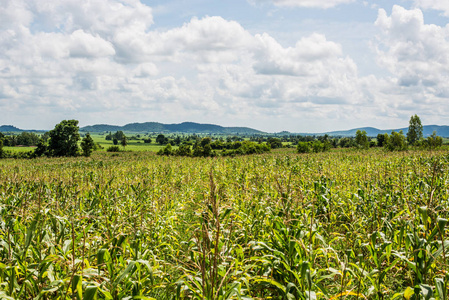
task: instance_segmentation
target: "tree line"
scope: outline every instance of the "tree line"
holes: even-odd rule
[[[88,133],[81,139],[81,138],[79,132],[78,120],[64,120],[57,124],[54,129],[40,136],[35,144],[36,148],[32,151],[21,154],[18,155],[25,158],[33,158],[43,156],[52,157],[75,156],[83,155],[87,157],[91,155],[96,146],[90,134]],[[10,141],[10,139],[2,134],[0,137],[0,157],[13,157],[15,156],[3,150],[4,140]],[[35,138],[36,134],[30,134]],[[80,146],[77,144],[81,141]],[[23,136],[22,132],[19,136]]]
[[[406,135],[401,131],[382,134],[378,134],[376,138],[368,137],[365,131],[357,130],[355,137],[332,137],[326,134],[322,136],[308,136],[294,135],[275,137],[251,136],[247,137],[239,136],[223,136],[214,138],[208,137],[202,137],[196,134],[190,135],[165,136],[164,134],[158,134],[154,141],[158,144],[166,146],[157,153],[163,155],[198,156],[231,155],[239,155],[261,153],[284,147],[296,147],[298,153],[321,152],[328,151],[332,148],[350,148],[367,149],[371,147],[382,147],[389,151],[401,151],[406,150],[410,147],[432,150],[442,146],[444,140],[435,133],[425,139],[423,136],[423,127],[420,119],[416,114],[410,118],[408,130]],[[43,156],[53,157],[64,156],[90,156],[97,146],[88,132],[81,140],[77,120],[63,120],[52,130],[41,135],[35,133],[23,132],[17,135],[6,136],[0,132],[0,157],[26,157],[31,158]],[[104,139],[113,141],[114,146],[109,147],[106,151],[120,151],[119,144],[125,148],[128,144],[128,139],[139,139],[140,135],[128,138],[121,130],[114,133],[109,132]],[[3,146],[35,146],[34,152],[12,153],[3,150]],[[142,138],[145,143],[152,143],[150,136]]]
[[[420,118],[416,114],[410,117],[408,130],[406,136],[401,129],[399,132],[393,131],[390,133],[378,134],[375,139],[368,137],[366,131],[357,130],[355,137],[331,138],[326,135],[315,140],[298,142],[297,145],[297,152],[302,153],[329,151],[332,148],[342,147],[340,148],[350,148],[367,149],[371,147],[382,147],[389,151],[402,151],[406,150],[410,147],[433,150],[442,146],[444,140],[439,136],[437,136],[435,130],[430,137],[424,138],[423,135],[423,127]]]
[[[238,141],[222,143],[223,142],[218,140],[213,142],[210,137],[205,137],[200,140],[196,140],[194,144],[184,143],[174,150],[170,144],[168,144],[162,149],[157,152],[158,155],[175,156],[185,156],[202,157],[229,156],[256,154],[260,154],[271,151],[270,145],[265,143],[257,143],[249,141]]]

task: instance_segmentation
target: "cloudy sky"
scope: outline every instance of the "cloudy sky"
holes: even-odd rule
[[[13,125],[25,129],[50,129],[63,119],[78,119],[81,126],[104,123],[118,125],[137,122],[179,123],[185,121],[218,124],[224,126],[246,126],[266,131],[319,132],[369,126],[385,129],[408,126],[410,115],[418,114],[424,124],[449,125],[449,1],[443,0],[142,0],[0,0],[0,125]]]

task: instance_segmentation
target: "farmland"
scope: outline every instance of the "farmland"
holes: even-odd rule
[[[449,216],[449,157],[446,151],[431,151],[386,152],[381,149],[359,150],[335,150],[325,153],[299,154],[284,149],[267,154],[232,158],[226,157],[205,158],[156,156],[147,152],[95,153],[89,158],[40,158],[32,160],[0,159],[0,299],[161,299],[310,299],[364,298],[368,299],[419,298],[447,299],[449,279],[449,229],[446,223]]]

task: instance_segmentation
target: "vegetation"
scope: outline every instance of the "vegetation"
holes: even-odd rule
[[[316,140],[317,141],[309,142],[298,142],[297,147],[297,152],[300,153],[308,153],[312,152],[316,153],[329,151],[331,149],[331,145],[328,141],[324,141]]]
[[[91,158],[41,158],[34,160],[0,160],[0,297],[4,299],[173,299],[333,299],[341,298],[392,299],[447,299],[449,231],[447,224],[449,213],[449,156],[443,151],[412,151],[400,153],[372,149],[367,151],[336,151],[300,155],[284,150],[257,156],[202,158],[152,156],[142,153],[122,152],[119,157],[94,152]]]
[[[4,146],[14,147],[15,146],[34,146],[38,143],[40,138],[38,134],[27,132],[21,132],[20,134],[16,135],[8,135],[4,136],[1,132],[0,137],[3,141]]]
[[[78,141],[80,140],[79,129],[77,120],[65,120],[57,124],[54,129],[49,132],[49,139],[48,152],[49,156],[54,156],[58,157],[63,156],[77,156],[79,148],[78,147]]]
[[[409,126],[407,134],[407,141],[409,145],[413,146],[418,145],[419,141],[422,140],[423,136],[423,126],[422,126],[420,118],[415,114],[413,117],[412,115],[409,122]]]
[[[407,146],[406,139],[402,131],[402,130],[398,132],[393,131],[391,135],[390,136],[386,136],[385,142],[385,146],[387,150],[392,151],[402,151],[407,149]]]
[[[93,140],[89,133],[88,132],[82,140],[81,144],[81,148],[84,156],[89,157],[92,153],[92,152],[95,147],[94,141]]]
[[[366,131],[363,131],[357,130],[355,140],[355,142],[358,148],[364,149],[368,149],[370,144],[367,136]]]
[[[261,154],[270,151],[270,146],[266,144],[260,144],[249,141],[244,141],[228,142],[224,144],[217,141],[213,143],[211,137],[206,137],[199,141],[197,140],[193,146],[193,150],[188,144],[181,144],[175,151],[169,143],[165,147],[157,152],[158,155],[166,155],[183,156],[206,157],[211,157],[219,155],[224,156],[246,155],[253,154]],[[216,150],[222,150],[217,152]]]
[[[106,151],[109,152],[120,152],[120,150],[119,146],[111,146],[107,148]]]
[[[430,136],[424,141],[423,142],[425,148],[432,150],[436,149],[442,146],[443,142],[442,138],[436,135],[436,134],[435,130],[431,136]]]

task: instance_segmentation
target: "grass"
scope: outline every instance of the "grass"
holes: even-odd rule
[[[446,224],[449,213],[449,157],[446,151],[389,153],[380,150],[358,151],[336,151],[314,154],[295,154],[292,149],[282,149],[269,154],[229,158],[201,158],[163,157],[145,152],[123,152],[116,154],[97,152],[90,158],[43,158],[32,160],[0,159],[0,298],[9,299],[96,299],[261,299],[326,299],[349,298],[381,299],[422,298],[447,299],[449,231]]]
[[[7,146],[3,147],[3,150],[7,151],[16,152],[25,152],[34,151],[35,147],[28,147],[24,146],[16,147],[5,147]]]

